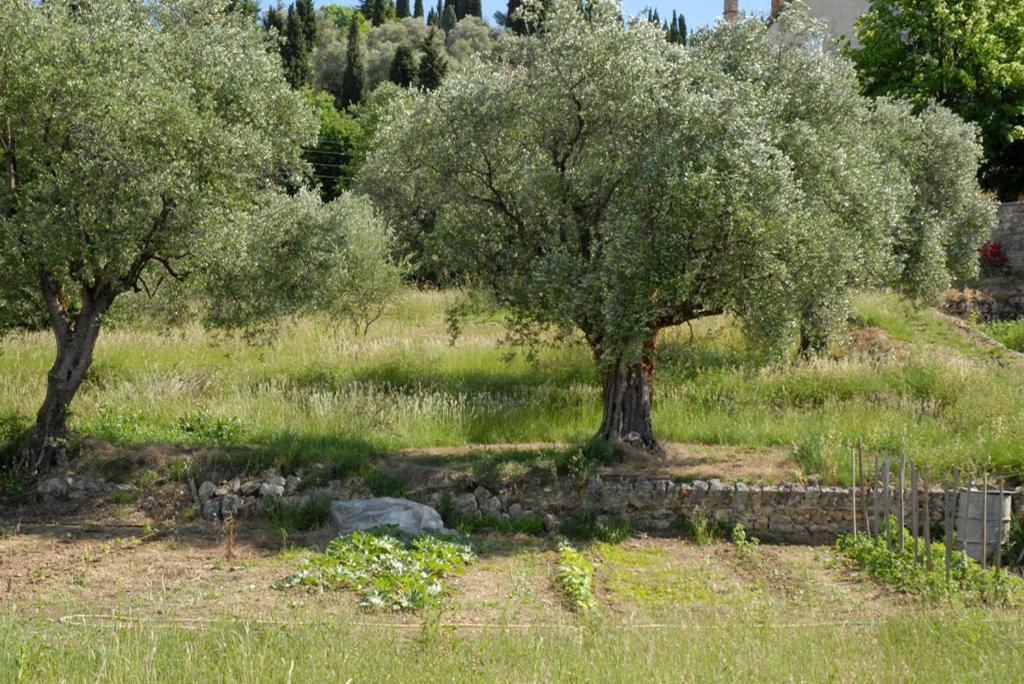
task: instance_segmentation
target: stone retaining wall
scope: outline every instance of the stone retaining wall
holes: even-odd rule
[[[748,533],[769,542],[814,544],[833,543],[838,535],[851,530],[851,490],[843,487],[791,484],[765,486],[709,481],[678,482],[670,478],[642,476],[606,476],[592,475],[582,485],[565,480],[534,491],[492,491],[480,486],[450,499],[453,508],[462,515],[482,515],[496,517],[543,517],[549,525],[583,513],[593,514],[598,523],[615,519],[628,521],[635,529],[658,535],[680,534],[682,520],[702,514],[728,529],[741,522]],[[942,492],[937,490],[930,493],[930,516],[933,521],[943,520]],[[867,498],[862,490],[858,495],[859,528],[863,529]],[[426,504],[441,505],[445,494],[436,490],[425,497]],[[909,505],[905,525],[910,526]]]
[[[999,206],[999,225],[990,239],[1001,244],[1004,252],[1008,259],[1007,265],[1010,270],[1019,274],[1024,274],[1024,202],[1005,202]]]

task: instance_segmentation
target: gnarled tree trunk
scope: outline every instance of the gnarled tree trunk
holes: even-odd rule
[[[73,319],[67,315],[67,309],[57,288],[44,277],[43,293],[46,301],[56,342],[56,359],[47,376],[47,386],[44,401],[37,415],[36,423],[30,432],[23,447],[23,462],[31,472],[40,472],[67,465],[67,415],[70,404],[84,379],[91,362],[102,319],[112,301],[113,296],[98,296],[93,292],[85,293],[81,311]]]
[[[643,358],[639,360],[616,359],[605,371],[603,386],[603,419],[598,437],[613,444],[621,444],[661,455],[661,448],[653,433],[652,418],[652,384],[654,343],[645,346]]]

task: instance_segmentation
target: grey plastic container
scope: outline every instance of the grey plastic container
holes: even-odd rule
[[[958,548],[966,548],[967,555],[980,563],[982,556],[982,529],[984,493],[980,489],[974,488],[969,491],[962,488],[959,493],[956,528],[959,544]],[[996,552],[1008,538],[1012,516],[1012,504],[1010,492],[989,489],[987,493],[988,500],[987,505],[988,526],[987,535],[987,560],[993,559]]]

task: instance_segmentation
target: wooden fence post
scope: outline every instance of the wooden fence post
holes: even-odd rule
[[[919,499],[918,495],[919,479],[916,463],[912,462],[911,465],[911,532],[913,543],[913,547],[915,566],[920,560],[918,538],[919,532],[918,505]]]
[[[923,475],[925,496],[924,501],[924,527],[923,531],[925,552],[925,560],[926,568],[930,571],[933,567],[933,558],[931,542],[930,497],[930,486],[929,471],[927,466],[925,466]]]
[[[905,551],[905,474],[906,459],[905,455],[901,455],[899,471],[899,488],[898,511],[898,546],[901,553]]]
[[[1002,568],[1002,546],[1003,524],[1002,516],[1005,481],[1001,476],[998,481],[999,502],[998,513],[998,542],[996,550],[996,569],[998,573]]]
[[[856,454],[855,450],[851,448],[851,494],[852,516],[852,530],[854,539],[856,540],[858,531],[857,526],[857,501],[858,487],[857,485]]]
[[[945,563],[945,577],[947,584],[950,580],[951,576],[952,537],[951,512],[952,505],[948,480],[944,478],[943,483],[944,521]]]
[[[883,531],[886,547],[891,550],[891,494],[890,490],[891,478],[891,460],[888,456],[885,461],[884,469],[882,475],[883,481],[882,485],[883,507]]]
[[[982,568],[987,568],[988,545],[987,547],[988,537],[988,475],[986,470],[983,474],[982,495],[982,509],[981,554],[981,564]]]

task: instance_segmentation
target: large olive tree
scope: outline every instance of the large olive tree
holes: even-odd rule
[[[317,123],[302,95],[287,87],[278,58],[251,23],[214,0],[47,0],[0,0],[0,176],[0,315],[44,309],[56,339],[56,359],[47,377],[45,398],[25,447],[26,466],[40,470],[63,462],[67,410],[88,369],[105,315],[121,294],[153,288],[157,280],[202,275],[209,285],[220,267],[243,259],[275,269],[274,254],[250,255],[260,203],[284,183],[301,184],[301,147],[315,139]],[[278,217],[280,246],[317,236],[300,217],[309,214],[304,196]],[[251,283],[246,292],[274,297]],[[301,263],[326,263],[306,252]],[[330,250],[339,241],[325,240],[317,246]],[[0,334],[16,320],[0,320]]]
[[[879,116],[874,103],[861,97],[850,64],[815,47],[799,11],[790,12],[781,35],[750,19],[702,33],[691,50],[666,43],[661,32],[641,21],[623,26],[618,4],[606,0],[553,2],[542,35],[505,40],[502,54],[459,71],[435,93],[412,94],[395,102],[360,180],[406,236],[431,225],[425,258],[433,257],[491,287],[510,312],[511,338],[529,344],[546,330],[581,331],[602,371],[604,392],[601,438],[659,450],[651,422],[651,381],[658,330],[725,311],[739,317],[751,338],[776,351],[793,348],[800,326],[826,331],[845,319],[846,289],[855,284],[904,283],[911,264],[934,277],[917,280],[931,284],[951,278],[946,248],[968,248],[990,224],[993,208],[977,197],[972,179],[979,154],[970,129],[953,120],[943,120],[959,158],[948,172],[959,180],[952,190],[930,185],[927,191],[955,213],[957,222],[922,210],[919,223],[908,222],[927,177],[912,177],[910,155],[900,158],[878,140],[885,135],[921,147],[913,135],[879,130],[878,119],[916,131],[914,116]]]

